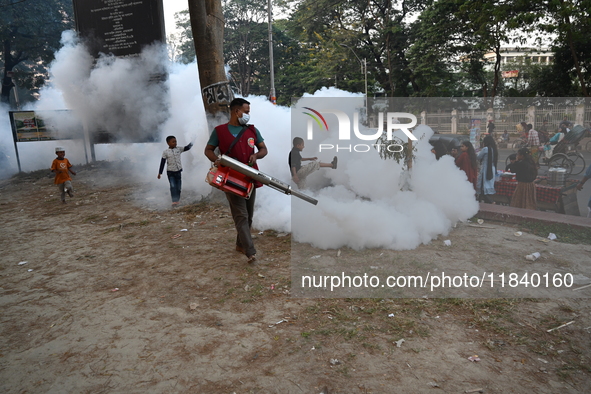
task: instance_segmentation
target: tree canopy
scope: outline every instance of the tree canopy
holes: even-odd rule
[[[0,36],[2,40],[2,65],[4,70],[1,96],[2,102],[9,102],[10,92],[14,84],[8,73],[13,72],[16,83],[32,92],[37,91],[45,82],[47,75],[47,69],[60,45],[61,33],[65,30],[73,28],[73,6],[71,1],[67,0],[3,0],[0,4]]]
[[[591,25],[591,0],[543,0],[536,2],[516,0],[282,0],[273,3],[282,10],[282,17],[273,22],[275,81],[278,103],[288,104],[291,98],[315,91],[323,86],[333,86],[353,92],[364,92],[367,77],[369,96],[403,97],[589,96],[591,92],[591,44],[587,38]],[[4,73],[2,99],[7,102],[12,82],[6,73],[13,70],[16,83],[34,92],[46,80],[46,68],[58,47],[61,31],[73,27],[72,3],[66,0],[0,0],[0,31],[2,35]],[[269,95],[270,87],[267,0],[216,0],[222,6],[224,19],[224,62],[228,66],[232,88],[241,95]],[[176,15],[180,33],[169,39],[173,61],[188,63],[195,59],[190,13],[183,11]],[[501,61],[503,49],[509,47],[535,47],[552,52],[552,64],[534,64],[526,56],[521,63]],[[503,71],[520,69],[519,78],[503,79]],[[484,54],[489,54],[490,61],[484,61]]]

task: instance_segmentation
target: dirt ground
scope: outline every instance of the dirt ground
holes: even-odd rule
[[[245,257],[234,251],[235,230],[225,203],[209,203],[183,191],[183,206],[174,210],[138,196],[148,186],[132,181],[121,165],[100,163],[85,167],[74,180],[77,196],[62,205],[47,171],[22,174],[0,182],[0,253],[0,393],[472,393],[588,393],[591,386],[591,304],[588,298],[532,299],[491,298],[294,298],[290,267],[292,248],[290,236],[271,231],[252,230],[262,257],[256,266],[246,265]],[[370,251],[376,256],[445,264],[475,256],[484,267],[508,256],[518,256],[515,265],[530,264],[522,257],[534,249],[543,251],[543,267],[570,269],[589,275],[591,248],[588,244],[544,243],[536,236],[525,232],[519,242],[514,239],[517,229],[497,223],[460,224],[448,236],[408,252]],[[325,257],[351,253],[307,249],[308,253]],[[109,181],[98,184],[99,171],[112,173]],[[581,297],[589,297],[591,288],[580,290]],[[442,239],[451,239],[452,247],[442,246]]]

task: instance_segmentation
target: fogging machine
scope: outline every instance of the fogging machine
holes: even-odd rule
[[[247,177],[260,182],[276,190],[299,198],[316,206],[319,201],[297,190],[293,190],[290,185],[249,166],[242,163],[226,155],[222,155],[220,159],[221,166],[228,167]],[[225,183],[224,187],[218,187],[222,190],[233,192],[232,188],[236,188],[241,189],[238,191],[246,191],[250,195],[249,187],[252,188],[252,183],[248,181],[249,185],[245,185],[244,179],[239,180],[240,177],[232,176],[227,170],[222,176],[223,167],[218,170],[220,173],[221,183]],[[225,184],[229,186],[230,187],[226,189]],[[241,193],[235,193],[239,195]]]

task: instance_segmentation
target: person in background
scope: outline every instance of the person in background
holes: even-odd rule
[[[543,144],[547,143],[549,141],[549,137],[548,124],[547,120],[544,120],[542,126],[537,130],[540,143]]]
[[[527,123],[523,121],[516,126],[517,131],[520,133],[522,139],[527,140]]]
[[[450,154],[454,159],[454,160],[458,158],[459,157],[461,153],[457,147],[455,146],[453,146],[450,150]]]
[[[555,145],[563,139],[570,130],[565,124],[562,124],[559,128],[556,134],[550,139],[550,144]]]
[[[502,135],[502,138],[503,142],[508,142],[510,141],[510,137],[508,132],[506,129]]]
[[[486,136],[483,141],[484,148],[477,154],[477,159],[480,163],[480,169],[477,182],[479,201],[492,204],[494,203],[489,196],[495,194],[494,181],[495,183],[496,166],[498,159],[498,150],[495,142],[492,136]]]
[[[72,165],[66,157],[65,159],[65,149],[61,147],[56,147],[55,151],[57,158],[53,160],[51,167],[51,171],[55,173],[54,183],[57,185],[59,190],[60,190],[61,196],[60,196],[62,203],[67,203],[65,198],[66,192],[72,199],[73,195],[73,188],[71,182],[71,178],[69,174],[76,175],[76,173],[72,169]]]
[[[537,163],[539,151],[540,144],[539,135],[537,131],[533,129],[533,125],[528,123],[526,127],[527,133],[527,145],[529,146],[532,158],[536,164]]]
[[[187,146],[181,147],[177,147],[177,141],[175,136],[168,136],[166,139],[168,146],[163,152],[157,178],[160,179],[166,162],[167,168],[167,176],[169,181],[172,204],[173,207],[178,206],[180,199],[182,184],[181,171],[182,173],[181,153],[190,150],[192,146],[191,142]]]
[[[487,128],[487,133],[490,135],[494,138],[496,137],[495,132],[494,134],[495,126],[494,122],[492,119],[488,121]]]
[[[475,192],[477,189],[477,180],[478,176],[477,167],[477,157],[473,145],[468,141],[463,141],[460,146],[461,153],[455,160],[455,164],[463,171],[465,172],[468,180],[473,185]]]
[[[579,192],[583,189],[584,185],[591,177],[591,165],[589,165],[582,180],[578,183],[576,187]],[[591,196],[590,198],[587,205],[588,209],[587,218],[591,217]]]
[[[569,121],[567,116],[565,115],[563,119],[559,125],[559,128],[562,128],[563,124],[565,127],[566,130],[567,128],[567,132],[570,131],[571,126],[572,128],[572,123]]]
[[[530,209],[537,210],[536,199],[536,190],[534,182],[538,173],[537,166],[532,157],[528,148],[520,148],[517,154],[517,160],[510,165],[510,172],[515,173],[518,184],[511,199],[510,207]]]
[[[566,126],[562,124],[557,133],[554,134],[544,146],[543,148],[544,152],[544,156],[543,158],[544,160],[548,160],[552,157],[553,153],[554,146],[560,142],[565,137],[566,133]]]
[[[538,132],[534,129],[532,124],[527,124],[526,127],[527,138],[528,146],[531,148],[536,147],[540,145],[539,136]]]
[[[511,172],[510,168],[512,164],[516,162],[517,158],[517,154],[512,154],[508,156],[510,163],[506,166],[505,171],[507,172]]]
[[[431,145],[433,146],[431,150],[431,152],[435,154],[436,159],[438,160],[447,153],[447,150],[442,140],[437,140]]]

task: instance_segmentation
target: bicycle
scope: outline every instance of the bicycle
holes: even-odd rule
[[[572,163],[566,163],[571,166],[569,175],[578,175],[586,169],[586,162],[583,155],[576,149],[577,143],[574,144],[565,144],[561,146],[558,152],[554,148],[553,154],[551,158],[546,157],[544,152],[540,152],[538,159],[538,167],[547,166],[550,168],[553,166],[549,164],[557,164],[555,163],[563,164],[565,157]],[[552,163],[548,163],[549,159],[554,158],[556,155],[556,159]]]
[[[544,153],[540,151],[540,155],[538,157],[538,166],[540,170],[540,175],[547,176],[550,169],[559,167],[566,169],[566,176],[571,175],[575,167],[575,163],[571,160],[567,154],[563,153],[558,153],[554,154],[549,158],[545,157]],[[547,168],[543,169],[544,165]]]
[[[516,152],[520,149],[528,146],[527,141],[526,139],[522,139],[520,138],[510,143],[512,149]]]
[[[569,145],[568,150],[566,153],[567,157],[573,162],[573,166],[572,170],[571,175],[578,175],[583,172],[586,168],[586,163],[584,157],[576,148],[576,144],[575,143],[574,148]]]
[[[579,125],[575,125],[566,135],[563,139],[556,144],[552,150],[552,155],[549,159],[546,155],[546,151],[542,152],[538,157],[538,167],[547,166],[546,174],[549,168],[560,166],[567,169],[567,175],[577,175],[586,169],[586,163],[582,154],[577,151],[577,147],[582,138],[588,131]]]

